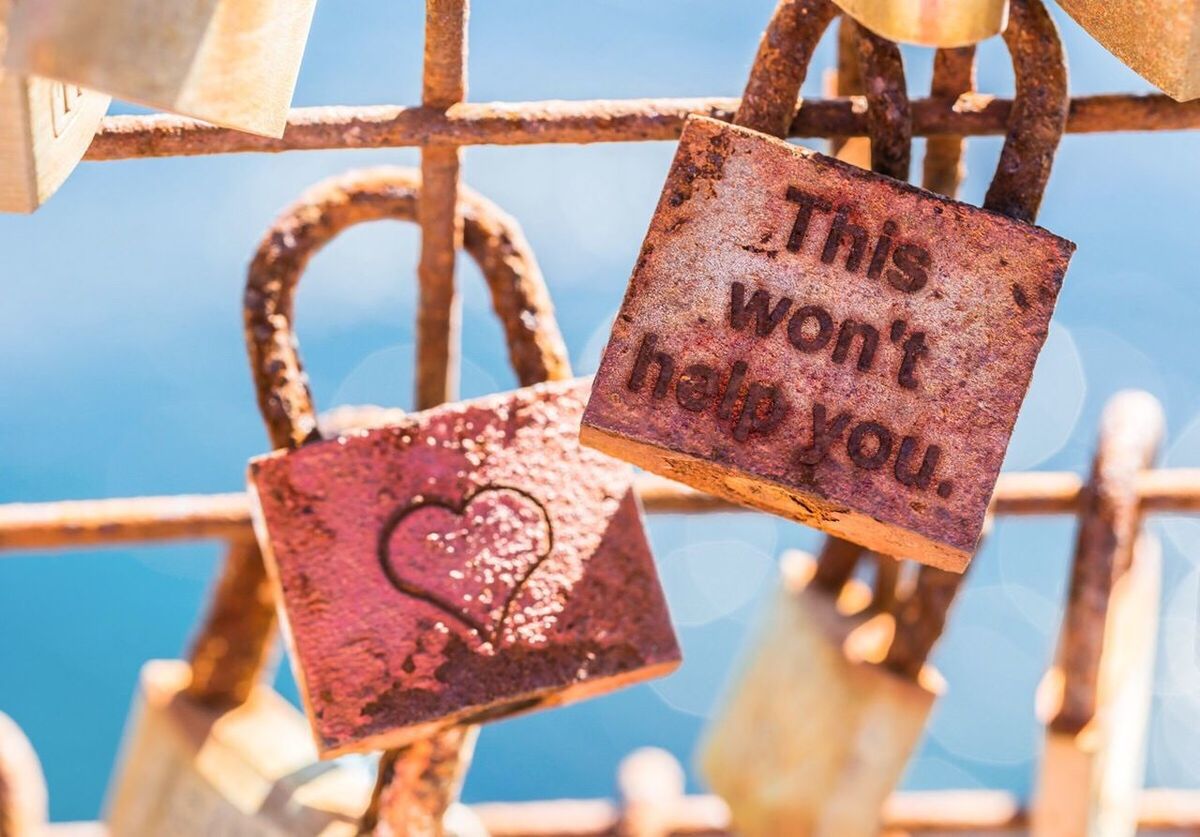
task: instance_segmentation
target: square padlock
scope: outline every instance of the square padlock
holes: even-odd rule
[[[88,148],[110,101],[108,96],[68,84],[0,69],[0,212],[32,212],[48,199],[67,178]],[[0,0],[0,56],[5,53],[7,38],[7,21],[11,0]]]
[[[17,71],[77,84],[135,103],[198,118],[222,126],[272,137],[282,136],[317,0],[20,0],[13,6],[6,66]]]
[[[693,115],[687,123],[598,372],[581,431],[583,443],[721,497],[801,521],[881,553],[909,557],[961,573],[973,553],[1012,430],[1049,323],[1073,245],[1041,228],[911,187],[755,131]]]
[[[253,459],[249,470],[256,529],[277,593],[297,679],[323,758],[351,751],[399,747],[451,725],[479,722],[543,706],[564,703],[666,673],[679,664],[679,652],[642,524],[630,466],[579,446],[577,434],[589,382],[580,380],[539,385],[419,413],[394,426],[351,433]]]

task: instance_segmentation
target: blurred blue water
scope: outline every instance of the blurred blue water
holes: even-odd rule
[[[245,460],[266,447],[244,360],[239,307],[246,264],[266,224],[310,183],[351,167],[416,162],[415,151],[397,150],[159,160],[82,165],[59,195],[33,217],[0,217],[3,294],[0,313],[0,502],[239,489]],[[1170,422],[1169,463],[1200,466],[1200,384],[1189,349],[1197,313],[1194,195],[1200,182],[1200,135],[1073,136],[1063,141],[1040,221],[1080,245],[1058,307],[1056,325],[1019,424],[1009,467],[1084,470],[1103,401],[1120,388],[1140,386],[1162,398]],[[0,557],[0,704],[32,737],[46,766],[56,820],[96,816],[139,667],[147,658],[179,656],[192,629],[219,554],[214,544]],[[685,761],[773,578],[774,557],[786,546],[814,547],[814,532],[765,517],[653,518],[651,533],[688,660],[673,678],[579,705],[486,728],[466,790],[470,800],[606,795],[620,755],[644,743],[667,747]],[[480,1],[472,13],[470,95],[473,100],[739,94],[770,0],[600,0],[589,4],[545,0]],[[1072,530],[1069,520],[1002,522],[981,556],[935,659],[951,685],[905,782],[912,787],[998,787],[1028,791],[1039,738],[1032,693],[1053,651]],[[623,290],[673,148],[663,144],[468,149],[465,180],[520,219],[549,281],[577,371],[591,372]],[[415,231],[380,223],[347,233],[313,261],[298,299],[304,354],[320,406],[369,401],[411,406]],[[295,104],[412,103],[419,98],[422,3],[324,0],[317,13]],[[1200,521],[1157,520],[1166,545],[1164,617],[1148,780],[1151,784],[1200,785],[1200,677],[1195,650]],[[464,395],[514,386],[476,271],[464,263]],[[1077,94],[1148,88],[1060,15]],[[972,141],[964,197],[978,203],[988,182],[999,141]],[[981,51],[980,89],[1003,93],[1012,89],[1003,46],[991,41]],[[912,90],[928,87],[930,53],[908,52]],[[828,42],[816,65],[830,66]],[[279,686],[295,697],[286,671]],[[815,71],[806,91],[820,92]]]

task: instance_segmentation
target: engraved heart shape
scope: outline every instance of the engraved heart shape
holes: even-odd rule
[[[543,506],[525,491],[505,486],[486,486],[467,497],[460,505],[428,497],[396,510],[385,525],[379,539],[379,559],[385,576],[399,592],[429,603],[477,633],[483,640],[494,643],[524,585],[552,550],[553,540],[549,517]]]

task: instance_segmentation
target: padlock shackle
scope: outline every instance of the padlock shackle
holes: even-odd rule
[[[1009,22],[1002,36],[1012,58],[1016,89],[1005,140],[997,167],[983,204],[985,208],[1026,223],[1034,223],[1050,174],[1054,156],[1065,129],[1070,104],[1066,60],[1056,25],[1040,0],[1011,0]]]
[[[299,279],[312,256],[341,232],[359,223],[383,220],[416,221],[421,187],[419,174],[413,170],[389,167],[354,172],[318,183],[275,221],[259,246],[248,273],[244,299],[244,322],[250,364],[260,407],[273,448],[294,448],[320,438],[316,410],[300,358],[293,326],[294,298]],[[513,368],[521,385],[571,378],[569,360],[542,275],[517,223],[486,199],[462,187],[457,207],[464,224],[464,247],[478,263],[490,290],[494,309],[504,326]]]
[[[1004,146],[983,207],[1030,224],[1035,220],[1048,181],[1055,152],[1064,132],[1069,106],[1066,60],[1056,26],[1040,0],[1012,0],[1008,26],[1002,35],[1013,61],[1016,90]],[[780,0],[762,39],[734,121],[739,125],[782,138],[787,136],[796,111],[800,88],[813,54],[827,26],[840,13],[830,0]],[[911,119],[907,115],[907,97],[903,95],[903,70],[899,69],[900,85],[895,83],[899,52],[896,46],[858,26],[860,62],[864,65],[864,76],[891,82],[885,85],[865,83],[869,127],[872,137],[872,166],[877,172],[906,180],[908,165],[902,165],[905,124],[911,141]],[[869,76],[868,61],[876,65]]]

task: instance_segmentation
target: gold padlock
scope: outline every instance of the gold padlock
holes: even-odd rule
[[[1059,0],[1059,5],[1094,38],[1110,52],[1145,79],[1179,102],[1200,97],[1200,47],[1197,43],[1197,32],[1200,25],[1200,3],[1196,0]]]
[[[86,151],[108,107],[109,97],[74,85],[0,69],[0,212],[32,212],[50,197],[67,178]],[[7,22],[13,0],[0,0],[0,55],[6,54]]]
[[[729,803],[734,829],[747,837],[775,837],[786,833],[814,837],[872,837],[879,832],[883,803],[895,787],[923,731],[928,714],[943,686],[940,675],[924,661],[944,625],[945,615],[963,576],[923,566],[911,595],[895,602],[879,588],[873,598],[860,582],[850,579],[856,557],[855,550],[835,541],[828,544],[816,564],[800,553],[787,553],[781,562],[782,584],[748,662],[709,731],[701,753],[701,768],[715,791]]]
[[[1005,38],[1014,59],[1018,98],[999,165],[981,210],[893,180],[907,177],[908,150],[901,135],[872,145],[873,174],[781,141],[793,119],[801,79],[820,35],[836,13],[827,0],[782,0],[764,38],[733,126],[703,117],[690,117],[598,371],[580,432],[585,444],[729,500],[794,519],[875,550],[962,572],[974,552],[993,489],[1074,245],[1032,225],[1067,116],[1066,70],[1054,25],[1039,0],[1015,0]],[[873,79],[867,93],[885,99],[867,112],[870,123],[904,122],[903,84],[883,88]],[[899,66],[898,48],[863,29],[863,59]]]
[[[16,0],[10,20],[10,43],[5,59],[7,67],[22,74],[42,76],[96,90],[136,103],[201,119],[223,126],[272,137],[282,136],[316,0],[198,0]]]
[[[1002,32],[1007,22],[1008,0],[833,0],[842,10],[870,30],[890,40],[934,47],[957,47],[970,45]]]

